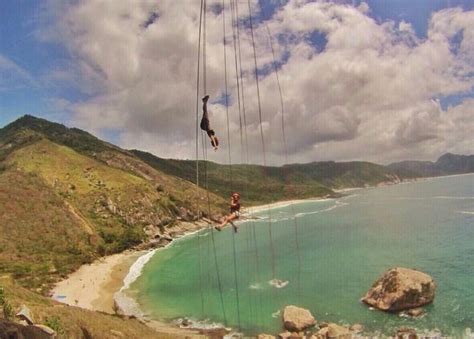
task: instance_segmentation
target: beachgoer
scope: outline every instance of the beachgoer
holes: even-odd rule
[[[214,227],[219,231],[221,231],[224,226],[228,223],[231,223],[234,229],[234,232],[237,232],[237,226],[232,222],[235,220],[239,218],[240,216],[240,207],[241,209],[240,200],[240,194],[236,192],[234,192],[231,197],[230,212],[230,214],[224,217],[220,225]]]
[[[211,141],[211,145],[213,146],[215,151],[217,151],[219,144],[219,142],[215,134],[214,130],[211,129],[208,115],[207,104],[210,95],[206,95],[206,96],[202,98],[203,104],[203,116],[201,120],[200,126],[202,130],[206,131],[206,132],[209,137]]]

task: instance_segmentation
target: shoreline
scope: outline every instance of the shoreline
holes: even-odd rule
[[[188,328],[180,328],[177,324],[161,322],[156,320],[151,320],[139,308],[137,303],[123,292],[139,277],[141,270],[148,260],[139,264],[140,259],[147,255],[149,260],[156,251],[167,248],[180,239],[187,237],[207,228],[207,223],[187,222],[179,222],[177,230],[173,230],[173,240],[164,246],[147,250],[133,249],[121,253],[108,256],[99,259],[90,264],[83,265],[76,271],[72,273],[65,279],[56,284],[51,291],[51,297],[55,300],[69,305],[112,314],[122,314],[126,316],[134,316],[140,319],[150,327],[161,333],[175,336],[200,335],[199,329]],[[243,215],[248,217],[239,222],[247,222],[252,214],[272,209],[285,207],[294,204],[309,202],[322,202],[336,198],[324,196],[319,198],[299,199],[282,201],[245,208]],[[404,184],[455,176],[474,175],[473,173],[468,173],[445,176],[425,177],[402,181],[396,184]],[[338,190],[334,192],[342,193],[370,187],[356,187]],[[125,306],[123,301],[118,301],[122,296],[126,297]],[[132,271],[134,265],[139,265]],[[375,188],[380,186],[372,186]]]
[[[136,301],[123,292],[140,276],[142,269],[157,251],[167,248],[179,240],[197,233],[202,230],[207,228],[207,223],[189,222],[180,222],[178,232],[173,236],[173,240],[165,245],[150,249],[129,249],[123,252],[100,258],[89,264],[82,265],[79,269],[72,273],[65,279],[57,283],[50,292],[50,297],[54,300],[68,305],[113,315],[121,315],[129,317],[135,317],[158,333],[166,336],[181,337],[206,338],[198,329],[188,328],[182,328],[174,324],[151,319],[140,309]]]

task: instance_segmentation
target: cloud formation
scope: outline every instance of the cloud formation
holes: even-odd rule
[[[29,72],[24,69],[16,63],[10,59],[0,54],[0,92],[5,91],[9,91],[18,89],[24,87],[28,85],[33,86],[37,86],[36,82]]]
[[[443,110],[436,99],[472,91],[474,84],[474,12],[453,8],[434,13],[430,19],[427,37],[421,40],[408,22],[377,21],[370,17],[370,8],[364,2],[358,7],[322,1],[314,2],[291,0],[279,7],[268,21],[257,20],[259,8],[253,4],[256,45],[259,69],[272,69],[272,55],[266,25],[271,29],[284,99],[286,130],[291,162],[306,162],[318,160],[365,160],[387,162],[410,158],[433,159],[445,152],[473,153],[474,139],[472,135],[474,115],[471,99],[467,98],[460,105]],[[199,23],[199,3],[168,0],[133,2],[89,0],[67,4],[51,2],[48,6],[55,25],[44,27],[39,34],[62,42],[74,56],[75,64],[70,71],[79,76],[82,88],[92,88],[89,99],[68,105],[74,116],[73,123],[96,133],[104,129],[118,131],[123,147],[145,149],[163,157],[194,158],[196,94],[197,47]],[[224,86],[223,13],[226,21],[226,46],[231,144],[233,162],[241,162],[239,116],[230,9],[228,3],[222,12],[221,2],[208,0],[206,35],[207,92],[211,95],[211,122],[221,140],[222,149],[209,155],[212,160],[227,162],[226,109],[223,105]],[[246,120],[251,163],[262,163],[262,150],[252,50],[246,1],[238,1]],[[260,71],[260,83],[262,116],[269,163],[280,164],[284,159],[280,102],[275,73]],[[64,76],[64,71],[57,71],[57,77]]]

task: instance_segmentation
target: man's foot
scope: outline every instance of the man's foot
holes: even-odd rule
[[[221,231],[223,229],[219,226],[215,226],[214,228],[218,231]]]
[[[206,103],[208,101],[209,97],[209,95],[207,95],[202,98],[203,103]]]
[[[233,228],[235,234],[236,233],[238,232],[238,227],[232,222],[230,222]]]

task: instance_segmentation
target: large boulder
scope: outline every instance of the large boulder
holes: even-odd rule
[[[310,311],[305,309],[290,305],[285,307],[283,313],[283,320],[285,329],[298,332],[303,330],[316,324],[316,320],[310,312]]]
[[[377,280],[362,299],[363,302],[380,310],[394,312],[422,306],[431,303],[435,296],[436,285],[432,277],[422,272],[410,269],[398,267],[389,270],[383,274],[383,276]]]

